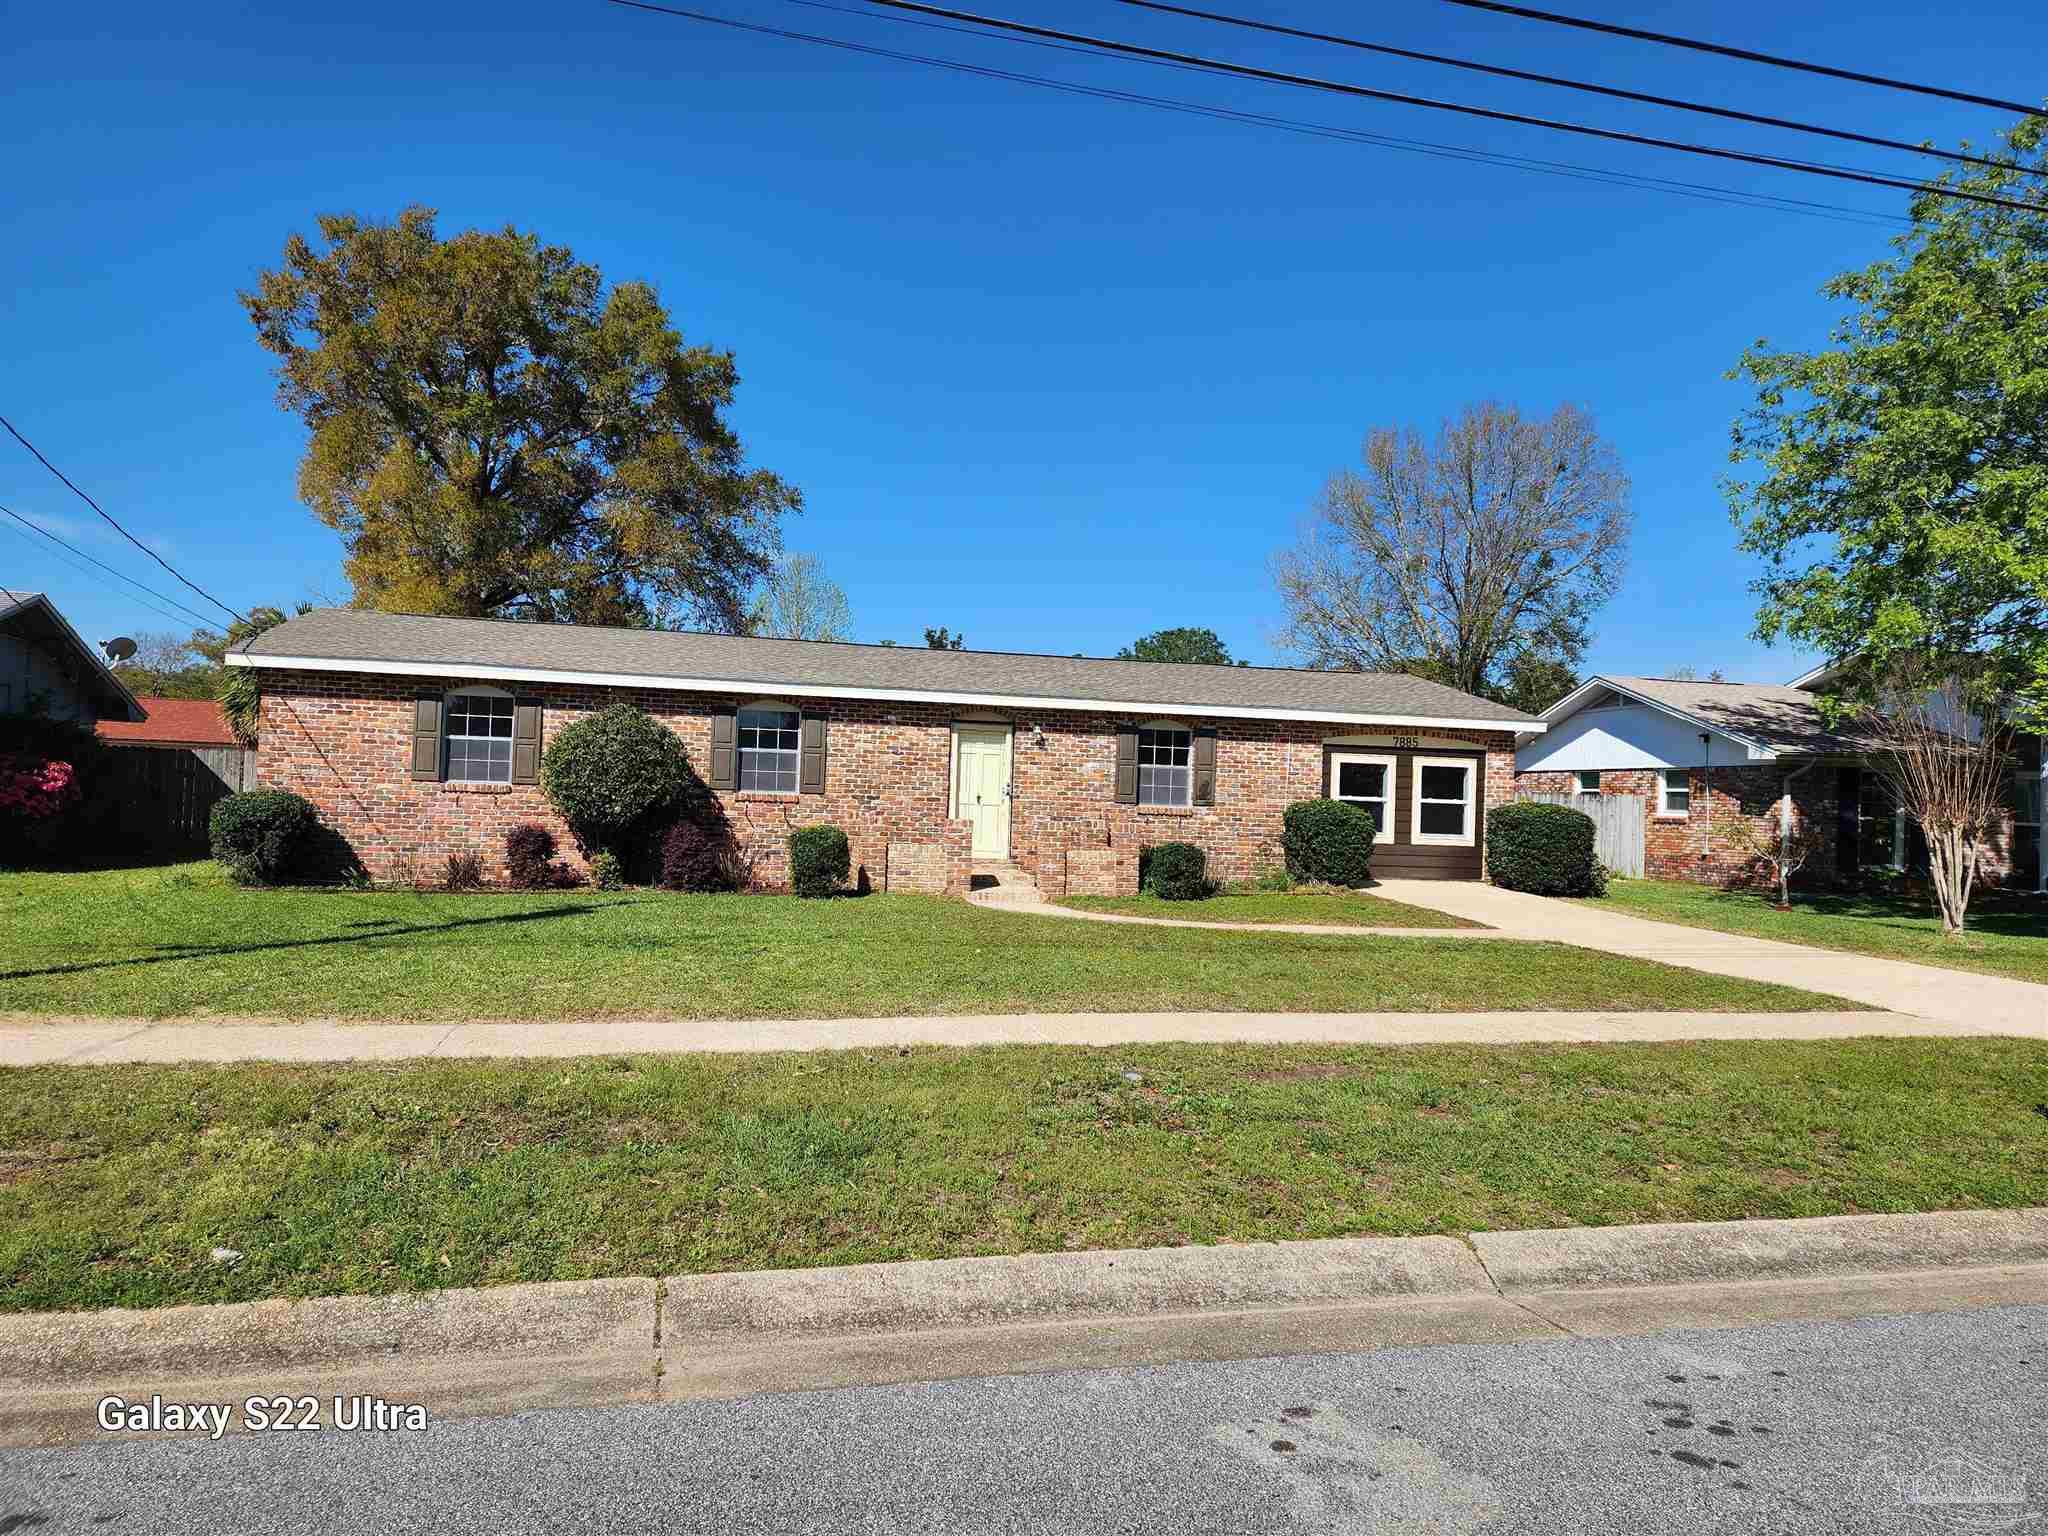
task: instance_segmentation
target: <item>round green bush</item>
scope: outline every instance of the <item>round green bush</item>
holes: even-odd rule
[[[847,837],[841,829],[827,823],[797,829],[788,835],[788,847],[792,890],[800,897],[830,897],[845,887],[851,868],[850,849]]]
[[[1351,887],[1368,884],[1377,825],[1372,813],[1356,804],[1326,798],[1293,802],[1284,811],[1282,845],[1288,874],[1295,879]]]
[[[1175,901],[1204,899],[1211,894],[1212,887],[1206,873],[1206,855],[1200,847],[1186,842],[1171,842],[1152,846],[1144,851],[1142,888],[1163,900]]]
[[[1597,895],[1604,891],[1604,873],[1595,856],[1595,825],[1591,817],[1573,807],[1541,802],[1514,802],[1494,808],[1487,817],[1486,840],[1486,872],[1497,886],[1535,894],[1568,896]]]
[[[236,882],[246,885],[273,884],[291,873],[318,825],[317,812],[311,803],[295,793],[277,789],[259,789],[229,794],[213,807],[208,825],[212,855]]]
[[[637,707],[617,703],[562,728],[548,745],[542,759],[540,779],[543,790],[585,850],[625,853],[637,834],[709,794],[689,763],[679,737]]]

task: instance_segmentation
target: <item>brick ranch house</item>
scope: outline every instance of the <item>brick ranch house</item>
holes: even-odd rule
[[[856,871],[875,887],[964,893],[975,861],[1013,861],[1049,894],[1134,891],[1139,849],[1170,840],[1201,845],[1217,878],[1241,880],[1278,861],[1282,811],[1289,802],[1331,794],[1373,809],[1382,828],[1374,868],[1392,876],[1480,878],[1486,808],[1511,794],[1516,733],[1541,734],[1545,723],[1512,709],[1409,676],[1170,664],[800,641],[321,609],[284,622],[229,653],[228,664],[258,669],[263,702],[257,782],[302,793],[375,881],[434,879],[450,853],[478,852],[492,878],[503,879],[505,830],[529,820],[552,828],[569,854],[574,845],[537,784],[543,748],[570,721],[622,700],[669,725],[717,797],[762,886],[786,884],[786,834],[798,826],[830,822],[848,833]]]
[[[1516,793],[1566,795],[1590,807],[1597,797],[1627,796],[1643,801],[1643,868],[1646,876],[1723,885],[1749,882],[1759,874],[1741,831],[1745,821],[1773,830],[1799,817],[1819,831],[1822,853],[1798,876],[1803,883],[1830,883],[1879,866],[1925,871],[1927,850],[1916,826],[1892,801],[1855,736],[1830,729],[1820,714],[1816,694],[1833,680],[1833,669],[1822,666],[1783,686],[1619,676],[1593,676],[1541,715],[1548,731],[1522,739],[1517,752]],[[1980,866],[1980,879],[2027,890],[2046,889],[2040,852],[2040,809],[2048,773],[2038,736],[2020,739],[2010,808]]]

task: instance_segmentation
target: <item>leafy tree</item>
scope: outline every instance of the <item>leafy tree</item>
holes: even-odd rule
[[[1540,421],[1497,402],[1469,405],[1427,442],[1416,429],[1376,428],[1366,436],[1362,471],[1341,471],[1328,482],[1304,538],[1274,559],[1274,574],[1288,614],[1287,640],[1313,667],[1407,671],[1477,694],[1499,696],[1525,657],[1571,669],[1583,655],[1591,616],[1619,586],[1631,523],[1629,482],[1588,411],[1567,404]]]
[[[844,591],[825,575],[822,563],[814,556],[799,553],[780,563],[767,575],[748,619],[748,633],[773,638],[827,641],[843,641],[851,638],[851,613]]]
[[[636,624],[673,611],[724,631],[743,629],[748,591],[770,571],[781,514],[799,508],[799,494],[768,471],[747,468],[741,442],[724,420],[738,381],[731,354],[684,343],[650,284],[626,281],[607,289],[598,269],[524,231],[469,231],[441,240],[430,209],[411,207],[389,224],[330,214],[317,220],[324,249],[294,233],[278,266],[240,296],[263,346],[277,357],[280,404],[303,416],[312,434],[299,474],[300,493],[319,519],[342,535],[355,601],[365,606],[446,614]]]
[[[2007,132],[1997,165],[1943,176],[1935,185],[2031,202],[2041,211],[2024,212],[1923,192],[1913,199],[1914,227],[1895,241],[1896,256],[1834,278],[1821,291],[1846,307],[1825,348],[1811,352],[1752,345],[1730,375],[1753,384],[1757,403],[1733,425],[1731,461],[1746,469],[1724,482],[1743,549],[1764,559],[1755,632],[1765,642],[1785,638],[1858,663],[1845,691],[1869,701],[1889,677],[1938,656],[1978,656],[1972,676],[1989,694],[2016,701],[2019,719],[2037,726],[2048,716],[2048,206],[2039,202],[2048,120],[2033,116]]]
[[[195,631],[189,643],[192,650],[206,659],[215,670],[216,683],[213,696],[218,698],[231,731],[246,744],[255,744],[260,730],[261,696],[258,675],[253,669],[226,667],[225,652],[286,621],[284,610],[272,605],[252,606],[245,618],[232,623],[224,633],[207,630]],[[313,603],[301,601],[294,610],[300,615],[311,610]]]
[[[136,634],[137,653],[112,669],[116,678],[137,695],[184,699],[213,698],[218,686],[218,662],[201,657],[192,641],[170,632],[149,631]]]
[[[1721,683],[1727,680],[1723,671],[1718,668],[1712,668],[1703,679],[1697,668],[1689,665],[1684,665],[1670,669],[1666,675],[1670,680],[1691,681],[1705,681],[1715,683]]]
[[[1247,665],[1243,662],[1233,662],[1225,645],[1212,628],[1180,627],[1157,631],[1142,637],[1117,653],[1117,659],[1192,664],[1225,665]]]
[[[1499,681],[1486,687],[1482,695],[1531,715],[1537,715],[1567,695],[1579,684],[1577,667],[1557,657],[1524,650],[1510,658],[1500,670]]]
[[[935,628],[927,627],[924,632],[925,642],[928,648],[940,650],[951,650],[958,651],[964,649],[964,636],[953,636],[945,626]]]

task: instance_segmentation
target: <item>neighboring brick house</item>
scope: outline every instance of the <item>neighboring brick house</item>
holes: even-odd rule
[[[1631,797],[1643,800],[1643,865],[1646,876],[1724,885],[1754,881],[1762,872],[1742,828],[1746,820],[1771,836],[1795,816],[1818,831],[1822,852],[1798,877],[1805,883],[1827,883],[1878,866],[1925,870],[1926,846],[1909,819],[1893,803],[1853,733],[1831,729],[1821,715],[1815,689],[1826,686],[1831,673],[1822,667],[1784,686],[1618,676],[1592,677],[1542,714],[1549,731],[1521,742],[1517,755],[1516,793]],[[2020,741],[2011,811],[1984,856],[1979,875],[1987,881],[2032,889],[2043,886],[2039,841],[2042,770],[2039,737]]]
[[[537,784],[541,752],[562,726],[617,700],[637,705],[673,729],[719,802],[763,886],[786,882],[785,836],[794,827],[829,821],[847,831],[856,868],[872,885],[961,892],[976,860],[1015,862],[1049,891],[1132,889],[1139,849],[1168,840],[1202,845],[1218,878],[1242,879],[1279,860],[1280,815],[1290,801],[1331,794],[1372,808],[1382,826],[1374,868],[1389,875],[1479,878],[1486,807],[1510,796],[1516,733],[1541,733],[1541,720],[1411,676],[1167,664],[457,619],[327,608],[286,621],[229,654],[229,664],[259,668],[263,702],[258,781],[306,795],[374,880],[432,879],[452,852],[475,852],[502,878],[504,831],[522,821],[542,822],[571,844]]]

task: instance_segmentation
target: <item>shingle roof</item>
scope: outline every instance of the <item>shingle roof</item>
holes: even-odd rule
[[[407,615],[351,609],[320,609],[267,630],[234,653],[240,664],[279,665],[297,659],[322,663],[327,670],[430,671],[459,676],[574,674],[731,690],[851,691],[855,696],[1012,699],[1042,707],[1065,702],[1325,717],[1497,723],[1504,728],[1543,728],[1529,715],[1439,684],[1403,675],[1153,663],[1040,655],[747,638],[722,635]]]
[[[238,742],[229,727],[222,706],[214,700],[141,696],[138,700],[149,716],[141,722],[99,720],[95,728],[99,736],[109,742],[140,745],[160,744],[186,746],[235,746]]]
[[[1798,755],[1861,751],[1864,743],[1851,731],[1830,729],[1823,719],[1816,695],[1788,685],[1728,683],[1605,675],[1598,679],[1673,710],[1703,724],[1716,727],[1778,753]]]

